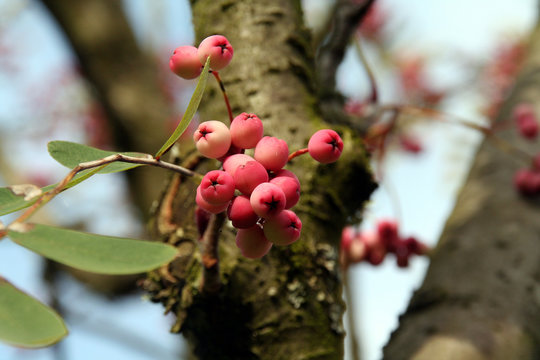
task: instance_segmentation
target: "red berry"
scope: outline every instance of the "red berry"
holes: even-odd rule
[[[247,149],[254,148],[262,138],[263,134],[263,125],[261,119],[254,114],[249,114],[245,112],[235,117],[231,123],[230,127],[232,143],[239,148]]]
[[[263,226],[264,233],[267,239],[276,245],[285,246],[295,242],[300,236],[302,224],[297,215],[292,210],[284,210],[275,216],[266,220]]]
[[[520,133],[524,138],[531,139],[535,139],[538,135],[539,127],[534,107],[531,104],[523,103],[516,106],[513,111],[513,116],[517,126]]]
[[[398,225],[396,221],[390,220],[380,220],[377,224],[377,233],[379,238],[387,249],[392,252],[396,245],[399,240],[398,231]]]
[[[254,155],[255,160],[259,161],[267,170],[272,170],[276,171],[281,169],[288,162],[289,151],[287,143],[283,140],[274,137],[264,136],[257,144],[255,148]]]
[[[277,215],[284,210],[286,201],[285,195],[281,189],[276,185],[266,182],[256,187],[251,194],[250,201],[254,212],[261,217],[267,219]]]
[[[249,161],[244,164],[237,167],[234,173],[233,178],[237,189],[245,195],[250,195],[259,184],[264,183],[268,181],[268,174],[265,168],[258,162],[253,160],[254,161]]]
[[[272,178],[269,182],[278,186],[282,189],[284,193],[286,198],[286,202],[285,209],[289,209],[298,203],[300,196],[300,184],[298,180],[292,177],[286,176],[279,176]]]
[[[240,165],[244,165],[249,161],[256,161],[251,156],[244,154],[235,154],[226,158],[223,162],[223,169],[231,175],[233,175],[236,170]]]
[[[231,144],[231,138],[229,129],[224,123],[214,120],[201,123],[195,132],[193,137],[197,148],[202,155],[209,158],[218,158],[226,154]]]
[[[227,210],[227,215],[233,226],[240,229],[249,228],[255,225],[260,217],[253,211],[250,201],[249,196],[241,195],[234,198],[230,204]]]
[[[181,77],[185,79],[193,79],[199,76],[202,70],[203,66],[200,61],[197,53],[197,49],[193,46],[180,46],[174,50],[173,54],[170,59],[169,64],[170,69],[176,74]]]
[[[335,131],[328,129],[320,130],[313,134],[308,143],[308,150],[313,159],[321,163],[331,163],[337,161],[339,158],[343,149],[343,142],[340,137]]]
[[[229,204],[229,201],[226,202],[222,204],[211,204],[206,201],[201,195],[201,188],[199,185],[197,188],[196,198],[196,202],[199,207],[206,211],[210,213],[216,214],[222,212],[226,210]]]
[[[259,225],[255,225],[247,229],[239,229],[236,236],[236,244],[240,249],[243,256],[253,259],[260,258],[268,253],[268,252],[272,246],[272,242],[268,241],[265,236],[262,229]]]
[[[204,39],[200,44],[198,48],[198,55],[200,62],[204,64],[209,56],[210,58],[210,67],[214,70],[219,70],[227,66],[231,60],[233,55],[233,49],[227,38],[221,35],[213,35]]]
[[[290,171],[286,169],[281,169],[274,172],[273,173],[272,178],[278,177],[281,176],[285,176],[294,178],[297,181],[299,181],[298,177],[291,171]]]
[[[215,204],[222,204],[229,201],[233,198],[235,189],[235,184],[232,176],[224,171],[218,170],[214,170],[207,173],[203,178],[200,185],[201,189],[201,195],[208,203]]]

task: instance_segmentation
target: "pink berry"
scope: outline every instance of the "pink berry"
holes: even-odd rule
[[[254,114],[249,114],[244,112],[234,118],[230,125],[231,139],[234,145],[240,148],[247,149],[254,148],[261,139],[263,135],[263,125],[261,119]]]
[[[276,185],[265,182],[256,187],[251,194],[250,201],[254,212],[261,217],[267,219],[278,215],[285,207],[286,200],[285,195],[281,189]]]
[[[280,169],[280,170],[273,172],[272,178],[278,177],[281,176],[285,176],[294,178],[295,180],[299,182],[299,180],[297,176],[291,171],[286,169]]]
[[[203,66],[199,60],[197,48],[193,46],[180,46],[174,50],[173,54],[170,59],[169,64],[170,69],[176,74],[181,77],[185,79],[193,79],[199,76],[202,70]]]
[[[282,189],[284,193],[286,198],[286,202],[285,209],[289,209],[298,203],[300,196],[300,185],[299,181],[292,177],[284,176],[279,176],[270,180],[269,182],[278,186]]]
[[[248,258],[255,259],[260,258],[268,253],[273,244],[269,241],[266,238],[263,231],[259,225],[255,225],[251,227],[246,229],[239,229],[236,236],[236,244],[241,251],[242,255]]]
[[[273,137],[265,136],[256,144],[254,155],[255,160],[259,161],[266,169],[276,171],[281,169],[288,162],[289,151],[287,143],[283,140]]]
[[[197,148],[202,155],[209,158],[218,158],[226,154],[231,144],[231,138],[229,129],[224,123],[214,120],[207,121],[200,124],[195,132],[193,137]]]
[[[343,149],[343,142],[340,137],[335,131],[328,129],[318,130],[315,134],[313,134],[308,143],[308,150],[312,158],[321,163],[331,163],[337,161],[339,158]]]
[[[234,198],[230,204],[227,210],[227,215],[232,224],[235,228],[242,229],[249,228],[255,225],[260,217],[253,211],[250,201],[249,196],[241,195]]]
[[[361,241],[359,237],[355,237],[357,238],[354,238],[349,249],[348,256],[349,261],[352,263],[358,263],[362,261],[367,257],[368,253],[367,246]]]
[[[222,212],[226,210],[229,204],[229,201],[226,202],[222,204],[211,204],[209,203],[202,197],[201,192],[201,188],[199,185],[197,188],[196,198],[196,202],[199,207],[206,211],[210,213],[216,214]]]
[[[398,225],[396,221],[392,220],[380,220],[377,224],[377,233],[379,238],[387,249],[392,252],[394,248],[399,240],[398,231]]]
[[[203,178],[200,185],[201,189],[201,195],[209,204],[222,204],[229,201],[233,198],[235,189],[235,184],[232,176],[224,171],[218,170],[214,170],[207,173]]]
[[[423,243],[412,236],[410,236],[402,240],[405,246],[406,246],[409,252],[410,253],[418,255],[425,255],[429,250],[428,246]]]
[[[535,195],[540,192],[540,173],[526,169],[521,169],[516,172],[514,179],[514,186],[521,194],[526,196]]]
[[[300,236],[302,224],[297,215],[292,210],[284,210],[275,216],[266,220],[263,226],[264,233],[267,239],[276,245],[285,246],[295,242]]]
[[[197,227],[198,232],[200,237],[202,238],[207,228],[210,218],[210,213],[203,209],[198,206],[195,209],[195,220]]]
[[[198,48],[198,55],[200,62],[204,64],[209,56],[210,58],[210,67],[214,70],[219,70],[227,66],[231,60],[233,55],[233,49],[227,38],[221,35],[213,35],[204,39],[200,44]]]
[[[231,175],[234,175],[234,173],[240,165],[244,165],[249,161],[256,161],[251,156],[244,154],[235,154],[226,158],[223,162],[223,169]]]
[[[373,265],[379,265],[384,259],[386,255],[386,248],[384,244],[378,234],[373,232],[363,232],[360,237],[361,241],[366,245],[367,251],[367,260]]]
[[[538,135],[539,127],[534,107],[531,104],[523,103],[516,106],[513,111],[513,116],[517,126],[520,133],[524,138],[531,139],[535,139]]]
[[[237,189],[245,195],[250,195],[259,184],[264,183],[268,181],[268,174],[264,167],[260,163],[256,161],[249,161],[243,165],[238,166],[233,176],[234,181]]]

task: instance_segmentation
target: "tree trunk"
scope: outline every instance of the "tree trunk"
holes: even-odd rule
[[[401,316],[399,329],[393,333],[389,343],[384,350],[384,359],[413,359],[417,360],[446,359],[472,360],[487,359],[538,359],[540,355],[540,213],[538,199],[529,199],[519,195],[513,187],[513,175],[519,167],[531,166],[528,162],[499,146],[497,142],[488,137],[480,147],[469,176],[458,198],[455,209],[447,223],[440,241],[435,251],[423,285],[415,293],[405,314]],[[512,94],[501,110],[497,121],[510,121],[511,111],[517,103],[532,103],[540,115],[540,27],[531,38],[529,53]],[[501,131],[496,132],[497,137],[532,154],[538,153],[538,146],[519,137],[513,126],[503,126]]]
[[[164,302],[166,309],[175,312],[178,320],[173,330],[184,332],[197,359],[312,359],[342,359],[344,331],[342,323],[343,307],[338,259],[338,245],[342,227],[355,216],[374,188],[369,172],[365,153],[359,137],[348,128],[332,126],[342,135],[345,145],[343,155],[337,163],[322,166],[307,156],[298,157],[286,167],[297,173],[302,185],[301,201],[294,209],[303,221],[301,240],[288,247],[274,246],[268,255],[259,260],[250,260],[242,257],[235,244],[233,228],[226,223],[222,229],[219,245],[219,276],[222,284],[220,290],[213,294],[201,290],[203,275],[197,230],[193,222],[195,184],[178,176],[173,177],[160,202],[154,225],[163,240],[176,245],[182,254],[167,267],[150,274],[144,285],[153,295],[153,300]],[[233,113],[253,112],[263,120],[266,134],[285,139],[292,151],[305,147],[312,133],[325,125],[319,114],[313,58],[308,30],[304,29],[300,1],[287,0],[231,1],[200,0],[192,2],[196,34],[199,39],[217,33],[225,35],[234,47],[233,62],[220,73],[231,101]],[[201,120],[217,119],[227,122],[227,112],[220,92],[214,81],[210,81],[201,109]],[[205,161],[196,169],[202,172],[219,166],[216,161]],[[187,154],[185,150],[181,157],[186,163]]]

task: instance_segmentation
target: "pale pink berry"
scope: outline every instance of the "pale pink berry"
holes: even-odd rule
[[[283,140],[274,137],[264,136],[257,144],[255,148],[254,155],[255,160],[259,161],[266,169],[276,171],[281,169],[288,162],[289,151],[287,143]]]
[[[200,153],[206,157],[211,158],[218,158],[226,154],[231,144],[231,137],[229,129],[224,123],[214,120],[207,121],[200,124],[194,134],[193,138],[196,143],[196,146]]]
[[[230,125],[231,137],[232,143],[239,148],[248,149],[254,148],[261,139],[263,135],[263,125],[261,119],[254,114],[249,114],[244,112],[234,118]]]
[[[286,202],[285,209],[289,209],[298,203],[300,196],[300,184],[298,180],[292,177],[286,176],[279,176],[270,180],[269,182],[278,186],[282,189],[284,193],[286,198]]]
[[[249,161],[243,165],[239,165],[236,169],[233,176],[234,181],[237,189],[245,195],[250,195],[255,188],[260,184],[268,181],[268,174],[266,170],[259,162],[255,161]]]
[[[226,202],[222,204],[212,204],[208,202],[202,197],[201,193],[201,189],[200,184],[197,188],[196,197],[196,202],[199,207],[206,211],[210,213],[216,214],[222,212],[226,210],[229,204],[229,201]]]
[[[215,204],[222,204],[229,201],[233,198],[235,189],[235,184],[232,176],[225,171],[217,170],[213,170],[204,175],[200,185],[201,189],[201,195],[208,203]]]
[[[363,232],[360,236],[360,240],[366,245],[367,251],[367,260],[373,265],[379,265],[384,259],[387,253],[385,245],[377,233],[371,232]]]
[[[313,159],[321,163],[331,163],[337,161],[339,158],[343,149],[343,142],[338,134],[334,130],[329,129],[318,130],[315,134],[313,134],[308,143],[308,150]]]
[[[242,255],[248,258],[255,259],[260,258],[268,253],[273,244],[269,241],[266,238],[263,231],[259,225],[255,225],[251,227],[246,229],[238,229],[236,237],[236,244],[241,251]]]
[[[249,161],[256,161],[251,156],[244,154],[233,154],[235,155],[228,156],[223,162],[223,169],[231,175],[233,175],[236,170],[240,165],[244,165]]]
[[[283,192],[277,185],[266,182],[258,185],[251,194],[250,201],[254,212],[261,217],[267,219],[277,215],[284,210],[286,202],[285,194]]]
[[[348,254],[349,261],[352,263],[358,263],[362,261],[366,258],[368,254],[368,250],[366,245],[361,240],[359,236],[355,237],[350,246]]]
[[[204,39],[200,44],[198,48],[198,55],[200,62],[204,64],[209,56],[210,58],[210,68],[217,71],[227,66],[231,60],[233,55],[233,49],[227,38],[221,35],[213,35]]]
[[[193,79],[199,76],[202,70],[203,66],[199,60],[197,48],[193,46],[180,46],[174,50],[173,55],[170,57],[169,66],[172,71],[179,76],[185,79]]]
[[[284,210],[275,216],[266,220],[263,226],[264,233],[267,239],[276,245],[285,246],[295,242],[300,236],[302,224],[297,215],[292,210]]]
[[[250,201],[249,197],[244,195],[240,195],[235,197],[231,202],[227,210],[227,215],[233,226],[240,229],[249,228],[255,225],[259,219],[259,217],[253,210]]]

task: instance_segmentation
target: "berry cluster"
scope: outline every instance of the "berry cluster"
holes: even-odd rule
[[[205,174],[197,190],[196,202],[199,207],[207,212],[216,214],[225,211],[233,226],[238,229],[236,243],[243,255],[249,258],[259,258],[265,255],[273,245],[289,245],[299,238],[302,224],[297,215],[290,210],[300,199],[300,182],[294,173],[283,168],[289,160],[289,148],[284,140],[269,136],[263,136],[263,124],[259,117],[254,114],[242,113],[234,118],[229,128],[222,122],[213,120],[201,123],[193,135],[198,150],[204,156],[222,161],[223,170],[214,170]],[[343,143],[337,132],[326,129],[316,132],[310,139],[306,151],[316,160],[322,163],[335,162],[339,157],[343,148]],[[254,149],[253,157],[244,153],[244,149]]]
[[[221,35],[212,35],[203,40],[197,48],[193,46],[181,46],[175,49],[169,61],[169,66],[172,71],[179,76],[185,79],[193,79],[199,76],[208,57],[210,57],[210,68],[216,71],[220,70],[228,65],[232,58],[233,54],[233,48],[227,39]]]
[[[384,259],[387,253],[395,253],[398,267],[408,267],[410,256],[414,254],[419,255],[425,255],[428,251],[428,247],[423,243],[412,237],[400,237],[398,230],[398,225],[395,221],[387,220],[380,220],[377,225],[376,231],[366,232],[361,232],[350,226],[344,228],[342,234],[341,240],[340,259],[342,266],[345,268],[352,264],[358,263],[362,261],[366,261],[373,265],[379,265]]]

